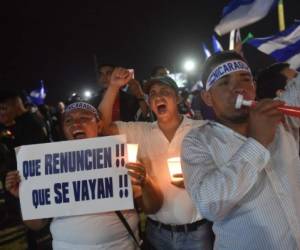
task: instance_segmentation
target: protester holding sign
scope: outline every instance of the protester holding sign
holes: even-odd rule
[[[116,68],[112,74],[111,79],[111,83],[108,88],[102,102],[99,107],[103,115],[104,127],[104,133],[109,134],[126,134],[129,143],[139,143],[139,155],[140,165],[146,162],[150,162],[150,169],[146,167],[148,174],[155,183],[159,186],[163,193],[164,198],[161,208],[155,212],[148,212],[148,216],[146,230],[146,239],[157,249],[206,249],[212,249],[211,227],[209,222],[204,219],[197,211],[186,191],[184,187],[182,175],[180,181],[172,182],[168,170],[167,159],[180,156],[181,142],[186,133],[192,128],[201,125],[204,121],[197,121],[186,118],[179,114],[177,104],[179,103],[178,88],[174,80],[166,76],[151,79],[146,85],[147,93],[149,96],[150,107],[157,117],[157,122],[152,123],[138,122],[118,122],[112,123],[112,109],[114,101],[120,88],[125,85],[130,78],[130,72],[121,68]],[[152,203],[158,203],[157,199],[153,197]]]
[[[89,249],[134,249],[138,246],[129,231],[115,212],[107,212],[103,213],[53,218],[50,227],[53,239],[53,247],[55,250],[66,249],[72,250],[76,249],[80,250]],[[68,140],[91,138],[101,136],[103,123],[102,123],[100,115],[92,105],[81,101],[70,104],[66,108],[63,117],[63,128],[65,136]],[[122,211],[122,216],[125,220],[137,239],[138,219],[137,213],[133,210]],[[18,196],[18,188],[20,179],[17,172],[11,172],[7,175],[6,182],[6,189],[10,191],[13,195]],[[32,229],[38,230],[44,227],[47,223],[48,219],[37,219],[35,220],[23,221]],[[143,172],[135,171],[135,178],[140,179],[140,175],[146,174]],[[81,174],[79,172],[75,174]]]

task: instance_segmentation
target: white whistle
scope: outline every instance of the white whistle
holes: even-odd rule
[[[236,101],[235,106],[236,109],[240,109],[242,106],[246,106],[250,107],[256,103],[255,101],[251,100],[244,100],[244,99],[243,95],[239,94],[237,97]]]

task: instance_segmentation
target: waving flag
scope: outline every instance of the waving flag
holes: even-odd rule
[[[251,24],[265,17],[272,7],[275,7],[279,0],[232,0],[228,5],[224,7],[221,20],[219,24],[215,28],[216,34],[222,35],[228,33],[232,30],[241,28]]]
[[[213,35],[212,38],[212,42],[214,50],[215,53],[223,51],[223,48],[219,41],[217,39],[215,35]]]
[[[44,104],[44,100],[46,96],[45,90],[44,87],[44,82],[42,79],[40,82],[41,84],[40,89],[36,89],[31,91],[30,94],[30,98],[32,102],[33,103],[37,105],[41,105]]]
[[[296,20],[291,26],[284,31],[268,37],[262,38],[255,38],[248,41],[248,45],[249,44],[255,47],[259,50],[271,56],[279,62],[285,62],[289,63],[291,67],[299,71],[300,71],[300,20]]]

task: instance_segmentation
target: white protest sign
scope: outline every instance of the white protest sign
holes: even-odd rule
[[[16,148],[17,163],[21,178],[20,191],[20,198],[22,214],[24,220],[86,214],[129,209],[133,208],[132,188],[130,178],[127,174],[127,170],[124,165],[127,160],[126,136],[120,135],[79,140],[58,142],[23,146]]]

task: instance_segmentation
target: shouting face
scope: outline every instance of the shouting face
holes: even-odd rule
[[[171,87],[167,85],[159,83],[157,83],[153,84],[149,92],[149,100],[151,109],[155,114],[156,115],[158,120],[163,119],[168,119],[178,113],[178,109],[177,106],[179,102],[179,98],[175,90]]]
[[[63,129],[66,139],[70,140],[77,139],[81,139],[97,137],[101,132],[102,128],[102,122],[97,118],[95,114],[87,110],[77,109],[71,111],[64,114],[63,121]]]

